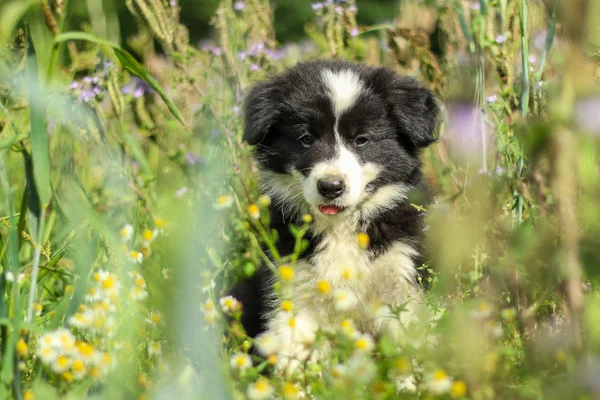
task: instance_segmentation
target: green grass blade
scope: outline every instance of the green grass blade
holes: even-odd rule
[[[547,58],[549,52],[553,44],[556,28],[556,12],[554,11],[551,16],[544,47],[540,62],[540,64],[535,76],[537,83],[541,80],[544,71]]]
[[[69,32],[58,35],[55,39],[54,46],[62,42],[70,40],[82,40],[87,41],[111,48],[125,69],[147,82],[160,96],[165,103],[172,114],[183,126],[187,128],[184,118],[176,106],[166,93],[157,80],[149,74],[143,66],[128,52],[117,45],[106,40],[97,37],[93,35],[81,32]]]
[[[32,236],[37,244],[34,249],[31,276],[31,285],[29,289],[26,317],[27,322],[33,322],[33,309],[37,291],[37,277],[39,269],[44,223],[44,211],[50,201],[52,194],[50,175],[49,143],[46,122],[46,113],[44,96],[39,89],[38,68],[36,55],[29,28],[26,25],[27,49],[27,67],[29,82],[30,121],[31,127],[30,133],[31,151],[31,157],[24,149],[22,153],[25,161],[27,204],[28,209],[30,229]]]
[[[26,26],[27,46],[27,65],[29,84],[29,100],[31,112],[30,121],[31,127],[30,136],[34,178],[42,209],[46,207],[50,201],[52,193],[50,177],[50,167],[49,144],[46,122],[44,97],[39,89],[38,68],[34,45],[31,39],[31,34],[28,26]]]

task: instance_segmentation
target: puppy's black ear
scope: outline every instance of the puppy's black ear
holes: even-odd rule
[[[432,92],[422,86],[413,79],[395,76],[387,89],[389,106],[392,114],[398,123],[400,134],[406,136],[415,147],[420,148],[424,148],[436,141],[434,134],[438,123],[439,107],[435,98]]]
[[[250,91],[245,100],[244,109],[244,129],[243,140],[252,145],[260,144],[266,137],[275,122],[279,116],[280,105],[280,100],[282,96],[281,87],[275,80],[270,80],[259,84],[253,87]]]

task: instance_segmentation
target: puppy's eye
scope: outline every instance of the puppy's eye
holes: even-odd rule
[[[305,134],[299,138],[304,147],[311,147],[314,143],[315,140],[313,136],[309,134]]]
[[[355,138],[354,143],[357,146],[364,146],[370,140],[365,136],[359,136]]]

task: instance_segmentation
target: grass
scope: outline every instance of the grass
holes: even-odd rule
[[[599,131],[595,107],[600,109],[597,15],[557,1],[555,9],[531,1],[404,1],[393,22],[358,27],[355,2],[315,3],[313,23],[306,25],[306,40],[296,43],[278,43],[269,1],[221,2],[213,21],[213,37],[199,46],[188,42],[190,28],[181,25],[177,1],[135,0],[125,2],[138,23],[138,33],[116,44],[91,34],[90,24],[66,32],[71,4],[58,1],[23,2],[14,0],[0,8],[0,177],[2,194],[0,202],[0,398],[32,399],[231,398],[298,398],[302,393],[322,399],[353,398],[593,399],[600,395],[595,377],[600,373],[600,301],[598,264],[600,260],[600,211]],[[439,321],[424,332],[408,325],[404,345],[359,334],[350,319],[334,331],[321,330],[312,346],[329,343],[333,351],[319,363],[307,362],[293,375],[271,373],[278,353],[267,335],[257,343],[266,355],[263,359],[249,352],[253,342],[238,324],[244,306],[223,296],[230,285],[266,264],[281,278],[274,286],[282,296],[294,277],[294,266],[305,245],[303,238],[312,220],[307,215],[302,226],[290,227],[297,241],[293,255],[276,253],[267,210],[270,200],[258,192],[256,169],[248,147],[241,142],[241,101],[248,85],[299,61],[323,57],[336,57],[385,66],[417,78],[437,93],[445,109],[437,143],[424,153],[425,174],[437,201],[427,208],[429,262],[421,267],[432,271],[427,302]],[[411,377],[415,385],[399,392],[396,383]],[[330,294],[325,281],[315,288],[315,295]],[[283,302],[293,318],[295,305]],[[94,15],[96,25],[104,15]]]

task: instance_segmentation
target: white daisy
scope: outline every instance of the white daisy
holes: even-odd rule
[[[252,366],[252,362],[250,356],[244,353],[238,352],[231,356],[230,360],[230,364],[232,368],[237,369],[242,371],[247,369]]]
[[[356,296],[349,290],[346,289],[336,290],[335,297],[335,308],[340,311],[344,311],[350,309],[356,302]]]
[[[451,389],[452,385],[452,380],[444,370],[438,370],[433,373],[428,375],[426,378],[426,384],[429,391],[434,394],[442,394],[446,393]]]
[[[267,357],[275,353],[279,347],[279,343],[276,336],[269,332],[265,332],[256,337],[255,342],[258,350],[263,356]]]
[[[219,302],[224,312],[235,312],[240,311],[241,307],[241,303],[236,299],[232,296],[228,295],[220,298]]]
[[[132,237],[134,232],[134,227],[130,224],[126,224],[120,231],[120,237],[122,242],[125,243],[130,241]]]
[[[270,383],[264,378],[261,378],[255,382],[248,387],[247,392],[248,398],[251,400],[261,400],[266,399],[272,396],[274,392],[274,389]]]

